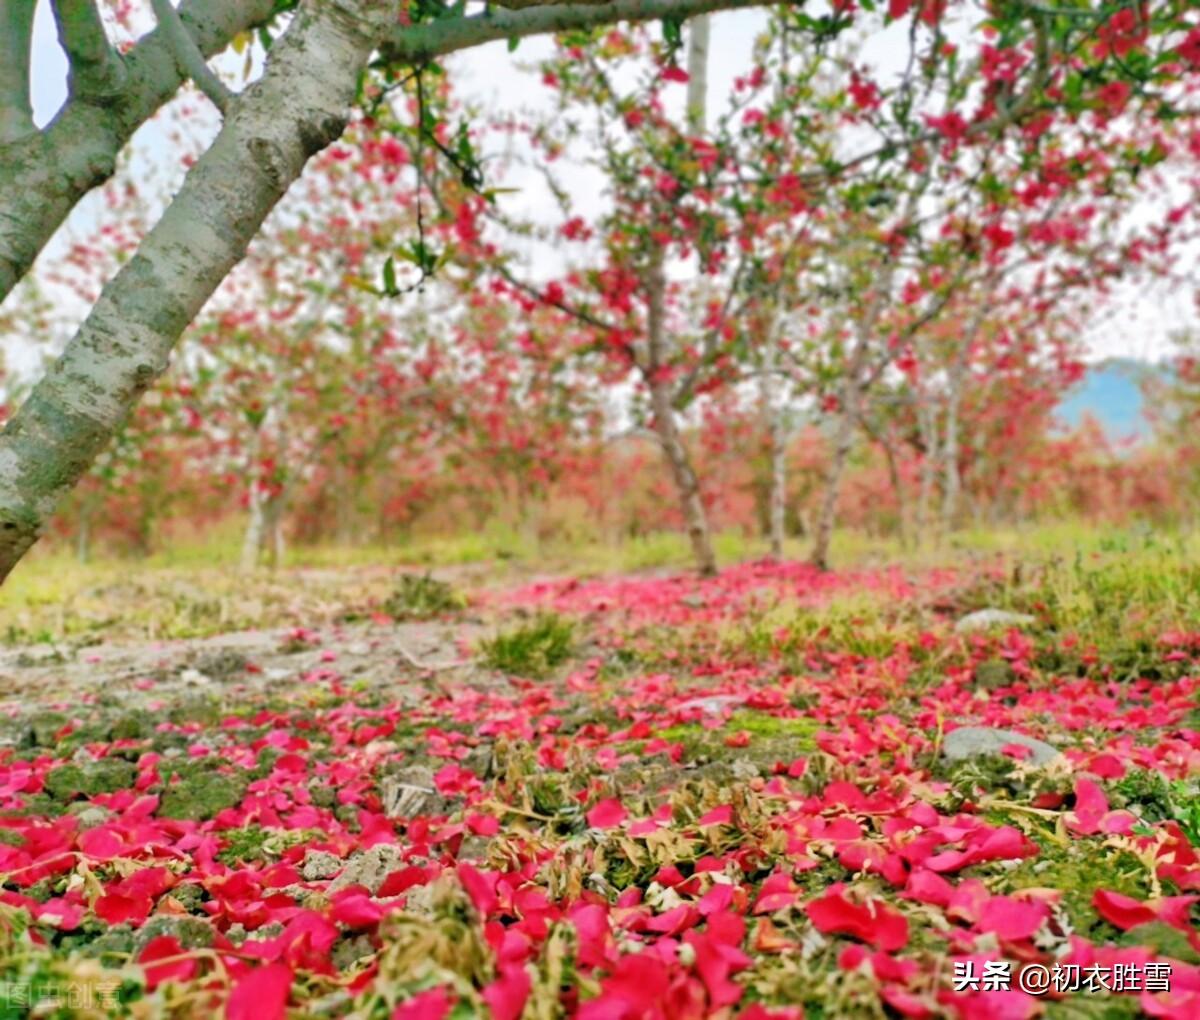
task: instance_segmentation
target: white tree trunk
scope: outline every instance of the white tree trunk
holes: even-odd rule
[[[707,73],[710,33],[710,17],[705,14],[689,20],[688,64],[687,121],[689,130],[698,135],[704,134],[707,126]]]
[[[40,535],[46,521],[109,440],[136,401],[166,367],[173,343],[237,262],[265,218],[312,155],[339,137],[372,47],[367,0],[311,0],[298,10],[288,31],[274,45],[265,75],[233,104],[217,140],[189,172],[177,196],[134,255],[106,287],[77,334],[0,435],[0,581]]]
[[[834,444],[826,476],[822,501],[814,528],[814,538],[810,559],[813,565],[823,570],[828,569],[830,548],[836,520],[836,514],[842,478],[853,445],[855,421],[858,397],[856,386],[847,385],[834,437]]]
[[[679,432],[669,384],[661,380],[659,371],[665,364],[665,295],[666,285],[661,250],[654,254],[647,276],[646,287],[648,300],[647,333],[648,360],[647,383],[650,390],[655,432],[673,478],[697,568],[702,575],[710,576],[717,572],[716,558],[712,545],[707,517],[698,480]]]

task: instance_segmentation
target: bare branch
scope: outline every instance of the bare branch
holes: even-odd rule
[[[1,0],[0,5],[0,146],[36,133],[30,100],[30,55],[34,6],[33,0]]]
[[[383,59],[404,64],[417,63],[497,39],[513,39],[621,22],[645,22],[669,17],[682,19],[715,11],[770,6],[783,0],[629,0],[615,0],[549,4],[534,3],[529,0],[504,0],[500,6],[517,8],[513,10],[495,10],[468,17],[439,20],[415,26],[396,26],[382,48]]]
[[[70,62],[70,91],[73,96],[111,96],[120,92],[126,84],[127,76],[123,60],[110,43],[95,0],[53,0],[52,6],[60,43]]]
[[[180,18],[179,13],[169,0],[151,0],[152,7],[161,30],[172,52],[181,75],[191,78],[198,88],[209,98],[223,115],[226,111],[233,94],[220,80],[207,64],[199,47]]]

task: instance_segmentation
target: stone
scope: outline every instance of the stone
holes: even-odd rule
[[[1018,628],[1032,626],[1037,620],[1032,616],[996,608],[986,608],[971,613],[961,618],[955,625],[955,632],[961,634],[979,632],[999,628]]]
[[[1032,755],[1027,761],[1036,766],[1043,766],[1058,758],[1060,754],[1058,749],[1047,743],[1016,732],[992,727],[964,726],[947,733],[942,742],[942,755],[949,761],[960,761],[988,755],[1001,754],[1004,745],[1015,744],[1030,748]]]
[[[388,875],[400,868],[403,863],[399,848],[391,844],[378,844],[370,848],[352,855],[341,873],[330,883],[328,891],[332,893],[350,886],[360,885],[365,887],[372,895],[376,893]]]
[[[343,860],[330,852],[309,849],[306,854],[301,867],[301,875],[307,881],[316,881],[329,879],[335,876],[343,866]]]
[[[696,709],[707,715],[719,715],[724,708],[742,704],[745,700],[743,696],[733,695],[711,695],[692,698],[676,706],[677,711],[684,711]]]
[[[434,786],[434,775],[432,769],[424,766],[415,766],[383,778],[380,783],[380,795],[386,817],[409,817],[430,813],[430,809],[441,800]]]
[[[67,812],[76,816],[78,830],[83,831],[94,828],[107,822],[112,816],[113,812],[103,806],[83,801],[70,805]]]
[[[235,675],[244,672],[248,664],[247,655],[236,649],[223,647],[203,650],[194,656],[190,664],[195,670],[209,678],[226,680]]]

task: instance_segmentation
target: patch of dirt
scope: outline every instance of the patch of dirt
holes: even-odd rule
[[[427,691],[430,678],[452,670],[459,680],[473,672],[471,647],[492,628],[478,618],[392,624],[368,622],[334,625],[318,631],[286,628],[237,631],[211,637],[152,642],[113,642],[81,648],[50,644],[0,649],[0,714],[9,714],[102,694],[120,698],[132,707],[144,703],[200,695],[232,694],[243,688],[278,689],[336,675],[346,682],[373,689],[387,689],[390,697],[402,697],[406,687],[416,696]]]

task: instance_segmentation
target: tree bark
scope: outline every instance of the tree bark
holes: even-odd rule
[[[948,374],[947,408],[942,449],[943,477],[943,498],[938,536],[939,541],[953,529],[958,515],[962,484],[959,462],[960,458],[960,414],[963,390],[972,347],[988,309],[984,303],[974,315],[961,341]]]
[[[30,97],[30,64],[32,29],[35,6],[34,0],[0,0],[0,148],[34,134],[36,130],[32,116]]]
[[[647,275],[648,319],[647,328],[648,366],[646,376],[650,391],[655,431],[675,485],[697,568],[702,575],[711,576],[717,572],[716,557],[712,546],[708,522],[698,480],[679,432],[669,384],[661,375],[665,366],[664,348],[665,334],[665,294],[666,284],[661,249],[653,255]]]
[[[708,15],[701,15],[689,20],[687,118],[689,130],[698,135],[703,134],[706,130],[707,114],[707,73],[710,33],[710,19]]]
[[[836,514],[841,482],[854,438],[855,410],[858,398],[855,387],[848,384],[834,439],[834,447],[826,475],[824,492],[817,520],[814,527],[814,539],[810,559],[813,565],[822,570],[829,569],[829,552],[836,519]]]
[[[63,354],[0,434],[0,581],[41,535],[45,522],[109,440],[146,388],[162,373],[177,338],[245,252],[248,243],[310,157],[339,136],[373,45],[366,0],[311,0],[298,10],[291,26],[273,48],[264,76],[235,102],[216,141],[189,172],[176,198],[133,256],[107,286]]]
[[[767,520],[770,558],[778,561],[783,559],[786,533],[786,504],[787,500],[786,451],[787,438],[783,404],[780,398],[780,381],[777,376],[778,362],[776,345],[778,341],[777,329],[773,326],[764,340],[762,371],[761,396],[766,425],[769,467],[769,479],[767,503]]]

